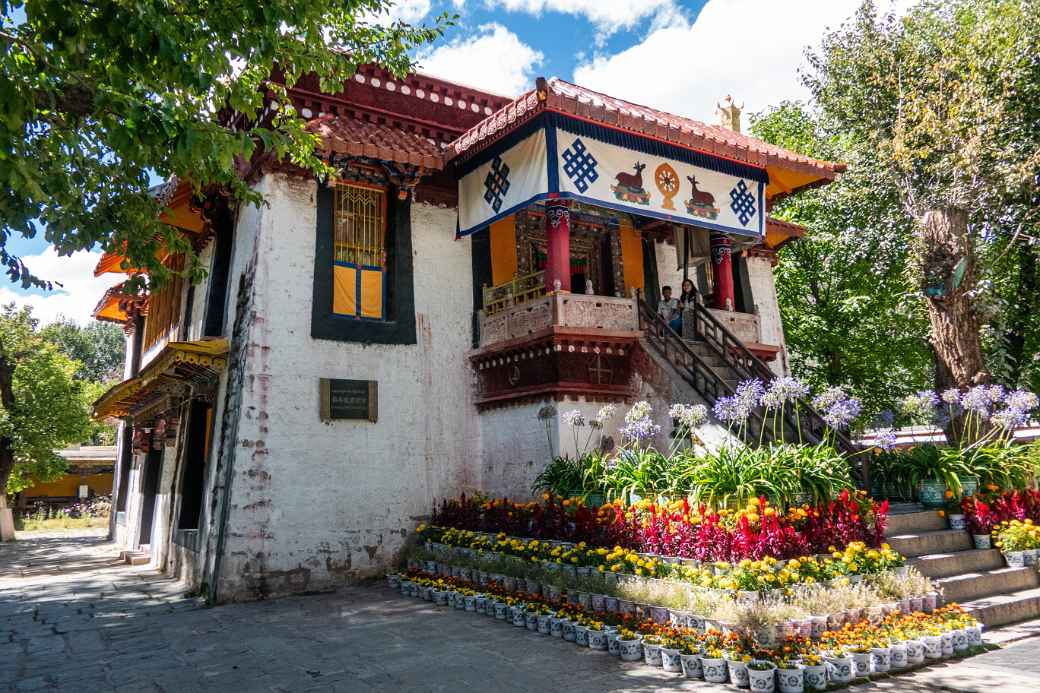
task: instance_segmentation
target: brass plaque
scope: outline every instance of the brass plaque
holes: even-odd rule
[[[378,406],[377,381],[338,379],[324,379],[320,380],[320,416],[323,421],[342,419],[377,421]]]

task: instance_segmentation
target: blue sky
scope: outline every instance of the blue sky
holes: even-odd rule
[[[556,76],[638,103],[703,120],[713,120],[716,101],[731,93],[749,114],[786,100],[809,98],[797,75],[807,47],[816,47],[827,28],[836,28],[853,13],[861,0],[556,0],[399,0],[390,16],[414,23],[429,21],[443,10],[461,16],[441,40],[416,55],[422,71],[504,95],[517,95],[530,87],[537,76]],[[105,289],[122,278],[113,274],[94,279],[91,272],[101,253],[79,253],[71,258],[58,258],[44,238],[26,239],[16,237],[8,241],[8,250],[22,257],[37,275],[64,283],[63,288],[50,293],[23,290],[0,279],[0,302],[30,303],[44,322],[63,315],[84,323]],[[878,0],[880,5],[902,11],[915,0]]]

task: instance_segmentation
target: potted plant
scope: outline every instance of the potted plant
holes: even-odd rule
[[[644,635],[642,642],[643,646],[644,663],[649,666],[656,667],[660,667],[662,663],[661,649],[663,645],[664,641],[662,637],[654,634]]]
[[[683,646],[682,639],[678,631],[669,629],[663,637],[663,643],[660,651],[662,660],[661,666],[664,671],[671,673],[682,673],[681,651]]]
[[[777,673],[777,665],[768,660],[762,659],[750,659],[746,664],[746,670],[748,678],[748,685],[754,691],[760,691],[764,693],[770,693],[775,690],[775,684]]]
[[[703,679],[703,669],[701,664],[700,651],[700,639],[692,635],[687,635],[681,639],[680,658],[683,674],[685,678],[699,679]]]
[[[802,667],[804,686],[805,688],[812,691],[819,691],[826,690],[827,686],[827,669],[822,657],[817,651],[810,651],[802,654]]]
[[[725,683],[728,679],[728,673],[726,661],[723,655],[723,637],[720,631],[712,629],[706,633],[701,644],[701,661],[704,680],[710,683]]]
[[[946,491],[949,490],[953,496],[960,496],[962,490],[960,476],[970,476],[970,470],[965,464],[959,449],[941,449],[933,445],[923,445],[914,448],[907,457],[909,468],[909,477],[918,495],[918,499],[925,507],[940,508],[944,504]]]
[[[974,544],[976,549],[991,549],[991,539],[990,534],[995,523],[995,518],[988,504],[974,497],[964,499],[962,505],[964,509],[968,531],[972,534]]]
[[[626,628],[618,628],[618,642],[622,661],[634,662],[643,658],[641,637],[633,631]]]

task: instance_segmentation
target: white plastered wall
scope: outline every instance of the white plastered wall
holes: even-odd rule
[[[760,320],[761,343],[780,347],[777,358],[768,364],[776,375],[785,375],[789,373],[788,358],[782,322],[777,299],[772,263],[768,257],[754,256],[745,256],[752,293]]]
[[[417,345],[378,345],[311,339],[310,330],[314,267],[317,183],[269,173],[257,186],[268,203],[259,210],[243,209],[237,231],[231,290],[234,295],[241,272],[255,256],[254,321],[249,333],[226,548],[221,571],[222,599],[314,589],[377,573],[390,563],[417,519],[429,513],[434,501],[477,486],[475,411],[471,400],[472,375],[465,355],[471,347],[472,277],[469,240],[455,241],[456,210],[411,204]],[[319,378],[361,379],[378,381],[378,422],[340,420],[324,424],[319,418]]]

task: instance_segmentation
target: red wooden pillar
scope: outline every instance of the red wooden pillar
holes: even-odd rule
[[[570,220],[569,203],[564,200],[551,199],[547,201],[546,206],[547,260],[545,272],[545,282],[546,290],[550,292],[555,290],[555,283],[558,279],[560,285],[560,290],[569,292],[571,288],[570,255],[569,249],[570,231]]]
[[[735,306],[735,298],[731,254],[732,250],[730,238],[724,234],[712,232],[710,236],[710,253],[714,271],[715,283],[715,308],[725,310],[733,310]]]

